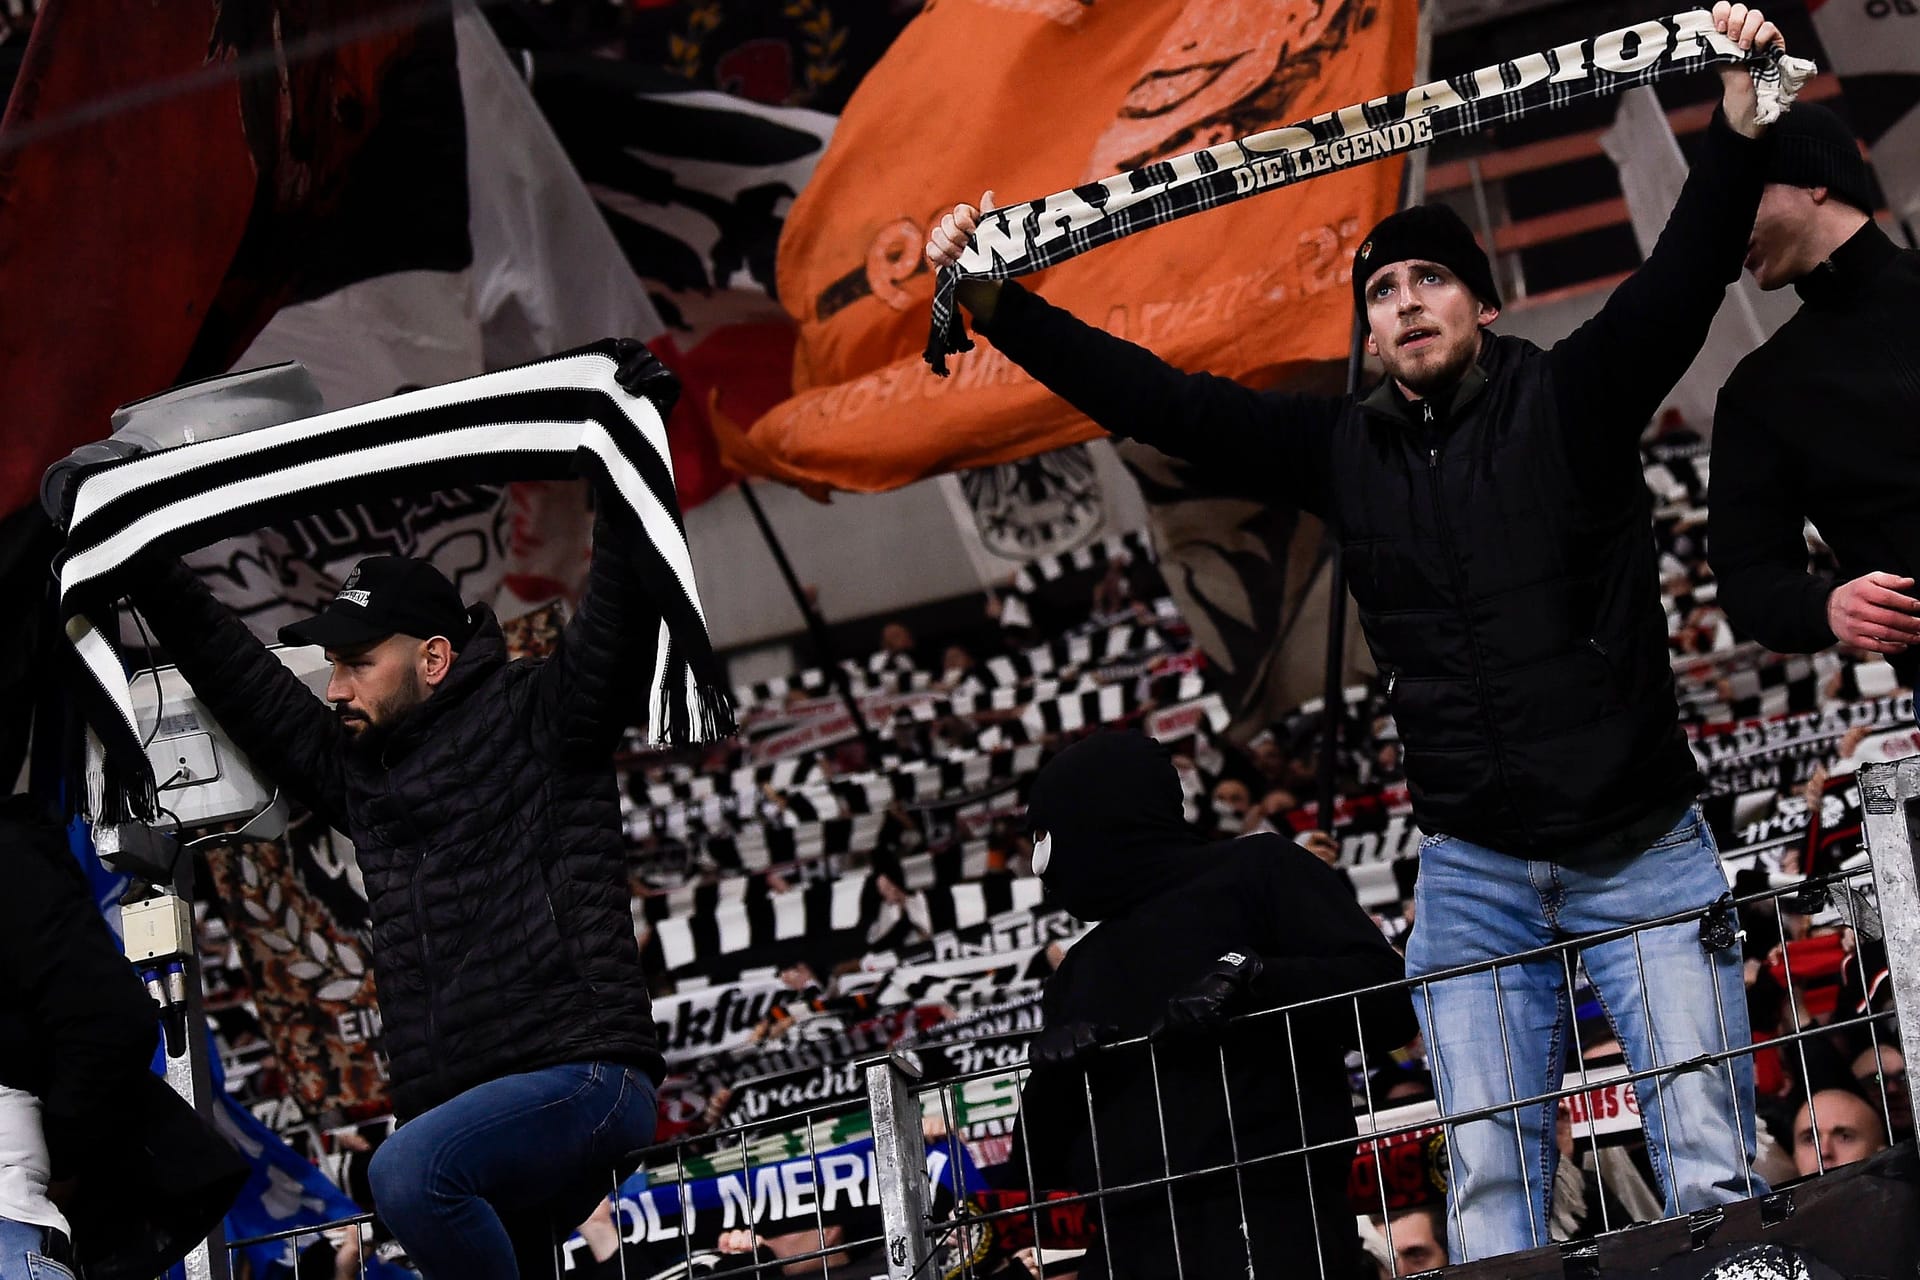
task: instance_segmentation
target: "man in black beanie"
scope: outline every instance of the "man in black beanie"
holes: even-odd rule
[[[958,298],[997,349],[1114,435],[1141,440],[1244,487],[1269,484],[1277,501],[1319,514],[1342,543],[1351,588],[1402,739],[1415,819],[1426,833],[1407,971],[1416,978],[1686,911],[1709,912],[1729,888],[1695,800],[1701,781],[1678,718],[1638,438],[1698,351],[1742,259],[1769,160],[1748,71],[1724,68],[1722,109],[1704,133],[1697,162],[1657,246],[1593,319],[1549,350],[1487,331],[1501,304],[1485,257],[1457,216],[1437,205],[1388,217],[1357,248],[1352,275],[1371,353],[1388,375],[1362,399],[1254,391],[1223,378],[1176,370],[1148,352],[1083,323],[1010,282],[962,281]],[[1570,1018],[1560,955],[1437,981],[1415,995],[1444,1112],[1496,1108],[1558,1088]],[[1695,918],[1582,950],[1634,1070],[1654,1071],[1748,1045],[1740,954]],[[1451,1258],[1465,1261],[1548,1244],[1547,1198],[1556,1150],[1553,1106],[1535,1104],[1449,1127]],[[1753,1120],[1749,1058],[1655,1075],[1638,1089],[1668,1213],[1690,1212],[1765,1191],[1751,1171]],[[1714,24],[1745,49],[1779,42],[1758,10],[1718,3]],[[936,268],[957,260],[979,216],[963,204],[932,233],[926,256]]]
[[[1920,599],[1914,584],[1920,573],[1920,343],[1913,328],[1920,309],[1920,252],[1899,249],[1872,220],[1872,185],[1857,140],[1835,113],[1811,103],[1794,107],[1775,128],[1777,138],[1746,264],[1764,290],[1793,286],[1803,300],[1799,312],[1734,370],[1718,401],[1713,438],[1710,553],[1723,606],[1735,627],[1779,652],[1810,653],[1839,641],[1857,650],[1886,654],[1908,687],[1920,672]],[[1839,576],[1811,573],[1803,523],[1811,520],[1839,562]]]

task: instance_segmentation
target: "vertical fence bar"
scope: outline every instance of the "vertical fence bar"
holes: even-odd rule
[[[1540,1233],[1542,1224],[1533,1210],[1534,1205],[1525,1136],[1521,1133],[1522,1123],[1520,1109],[1516,1104],[1512,1113],[1519,1168],[1529,1221],[1529,1229],[1533,1247],[1541,1246]],[[1496,1020],[1499,1024],[1506,1077],[1509,1089],[1509,1102],[1517,1104],[1521,1096],[1514,1073],[1507,1019],[1499,968],[1496,963],[1491,971],[1494,992]],[[1543,1188],[1542,1204],[1548,1199]]]
[[[1292,1010],[1286,1010],[1282,1015],[1302,1150],[1302,1169],[1308,1193],[1308,1205],[1312,1223],[1317,1263],[1322,1280],[1329,1280],[1325,1242],[1322,1237],[1311,1157],[1304,1153],[1310,1142],[1302,1092],[1300,1086],[1297,1048]]]
[[[889,1280],[919,1280],[931,1253],[928,1238],[928,1180],[921,1110],[913,1085],[920,1075],[905,1059],[893,1054],[866,1063],[863,1070],[874,1131],[875,1152]]]
[[[1232,1104],[1232,1091],[1226,1059],[1226,1047],[1223,1040],[1217,1047],[1221,1074],[1223,1097],[1239,1214],[1239,1228],[1247,1260],[1247,1280],[1255,1279],[1255,1264],[1251,1241],[1251,1229],[1243,1176],[1242,1162]]]
[[[1602,1159],[1597,1125],[1593,1123],[1591,1113],[1592,1101],[1591,1084],[1585,1052],[1580,1045],[1579,1023],[1575,999],[1576,987],[1572,964],[1573,948],[1569,945],[1561,949],[1567,1017],[1582,1087],[1581,1104],[1588,1112],[1589,1141],[1594,1160],[1594,1177],[1593,1198],[1599,1207],[1603,1233],[1612,1230],[1604,1183],[1604,1163]],[[1569,1121],[1571,1127],[1572,1117],[1570,1108]]]
[[[1892,764],[1867,764],[1857,774],[1864,810],[1863,825],[1876,891],[1898,1020],[1900,1046],[1908,1064],[1920,1061],[1920,858],[1909,825],[1908,805],[1920,792],[1920,759],[1908,759]]]
[[[1147,1046],[1150,1074],[1153,1087],[1156,1118],[1163,1159],[1163,1171],[1167,1179],[1165,1186],[1177,1280],[1185,1280],[1183,1252],[1181,1248],[1177,1209],[1173,1187],[1174,1178],[1171,1161],[1157,1058],[1157,1046],[1149,1039]],[[1108,1260],[1111,1269],[1112,1255],[1109,1251]]]
[[[1668,1088],[1679,1081],[1682,1071],[1677,1069],[1663,1075],[1653,1075],[1648,1081],[1655,1091],[1655,1104],[1661,1123],[1662,1158],[1654,1162],[1657,1173],[1662,1173],[1667,1185],[1661,1188],[1666,1198],[1665,1206],[1677,1215],[1686,1211],[1679,1204],[1678,1173],[1674,1166],[1672,1136],[1667,1105]],[[1637,980],[1644,1019],[1649,1058],[1646,1070],[1659,1071],[1667,1065],[1659,1049],[1640,933],[1636,931],[1632,936]],[[1711,959],[1709,965],[1710,976],[1717,985],[1717,975],[1711,973]],[[1643,1118],[1647,1113],[1642,1098]]]

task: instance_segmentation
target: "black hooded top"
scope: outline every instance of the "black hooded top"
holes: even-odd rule
[[[1050,896],[1078,916],[1101,922],[1074,945],[1044,993],[1047,1024],[1082,1022],[1113,1029],[1114,1038],[1143,1035],[1158,1020],[1168,998],[1192,983],[1230,949],[1257,954],[1264,965],[1249,1004],[1270,1008],[1400,980],[1405,967],[1335,871],[1287,839],[1270,833],[1208,844],[1182,821],[1179,780],[1165,748],[1138,733],[1109,733],[1073,745],[1046,766],[1032,788],[1028,820],[1045,852],[1043,878]],[[1036,1070],[1023,1097],[1023,1135],[1039,1186],[1085,1191],[1228,1161],[1237,1142],[1240,1158],[1299,1146],[1302,1123],[1315,1142],[1355,1133],[1343,1060],[1350,1046],[1378,1056],[1405,1044],[1417,1031],[1409,998],[1398,990],[1360,1001],[1338,1001],[1314,1010],[1235,1025],[1216,1043],[1177,1043],[1156,1048],[1156,1064],[1138,1047],[1097,1054],[1081,1069]],[[1303,1170],[1297,1161],[1280,1161],[1247,1171],[1266,1208],[1253,1226],[1260,1275],[1319,1274]],[[1217,1179],[1188,1185],[1177,1196],[1185,1274],[1242,1274],[1245,1266],[1234,1181]],[[1166,1194],[1158,1190],[1108,1206],[1106,1255],[1116,1276],[1173,1276]],[[1315,1201],[1328,1261],[1358,1258],[1344,1192],[1351,1151],[1337,1146],[1314,1158]],[[1234,1134],[1229,1136],[1223,1076],[1229,1083]],[[1156,1095],[1162,1101],[1166,1149],[1155,1113]]]

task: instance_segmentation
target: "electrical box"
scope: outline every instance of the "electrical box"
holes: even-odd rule
[[[137,963],[191,956],[193,943],[191,905],[176,894],[167,893],[148,900],[123,907],[121,911],[124,950],[128,959]]]
[[[247,818],[266,806],[275,792],[274,780],[259,776],[175,666],[144,669],[131,678],[136,718],[144,734],[152,735],[147,750],[162,804],[186,828]],[[274,646],[269,650],[321,700],[331,671],[321,648]],[[256,824],[251,831],[267,837],[278,833]]]

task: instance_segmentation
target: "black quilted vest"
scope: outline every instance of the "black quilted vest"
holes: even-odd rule
[[[1516,855],[1560,860],[1692,798],[1700,778],[1679,724],[1650,521],[1651,504],[1633,450],[1622,448],[1620,467],[1603,475],[1573,475],[1545,352],[1521,339],[1493,335],[1448,405],[1405,401],[1388,383],[1351,408],[1332,435],[1330,513],[1369,646],[1382,674],[1401,739],[1416,819],[1421,827]]]

